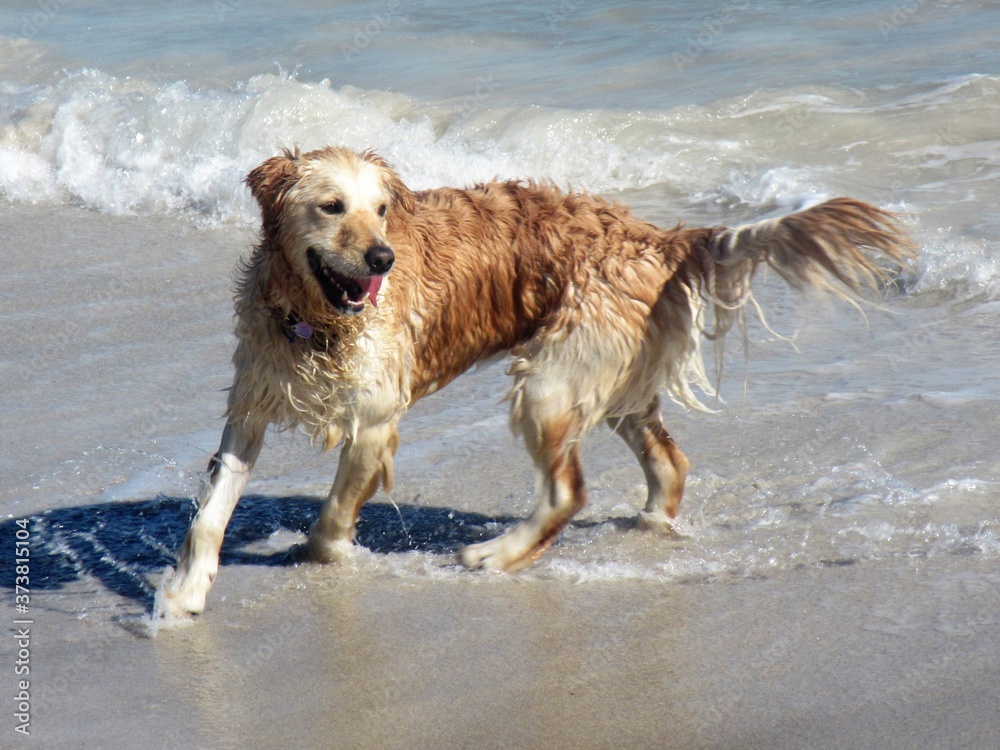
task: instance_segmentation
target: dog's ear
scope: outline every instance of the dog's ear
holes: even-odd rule
[[[415,200],[413,192],[409,189],[388,162],[372,151],[367,151],[360,155],[364,159],[379,167],[382,173],[383,181],[395,207],[408,214],[412,214],[415,209]]]
[[[415,198],[413,193],[403,182],[397,173],[390,168],[386,174],[386,185],[394,203],[400,210],[408,214],[413,214],[415,210]]]
[[[248,174],[245,180],[261,209],[263,229],[266,236],[274,237],[282,216],[284,205],[284,198],[288,190],[299,178],[298,165],[299,154],[297,148],[294,153],[287,150],[281,155],[270,158],[254,169]]]

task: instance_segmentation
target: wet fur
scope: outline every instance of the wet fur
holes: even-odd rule
[[[358,510],[380,487],[391,488],[398,421],[416,399],[441,388],[480,360],[508,351],[512,357],[511,422],[538,470],[538,506],[531,516],[496,539],[465,548],[459,556],[467,567],[514,570],[537,560],[587,499],[578,451],[582,437],[606,420],[634,451],[648,482],[648,500],[639,517],[645,526],[666,529],[678,511],[689,463],[661,423],[659,392],[697,408],[692,384],[708,389],[699,351],[700,336],[722,337],[746,307],[755,268],[766,263],[796,287],[850,293],[888,280],[881,261],[905,264],[915,251],[891,216],[865,203],[842,197],[785,217],[738,228],[659,228],[598,197],[527,182],[493,182],[466,189],[411,191],[378,155],[328,148],[303,154],[285,152],[254,169],[246,180],[262,211],[262,238],[242,267],[237,294],[235,373],[222,445],[212,464],[212,482],[178,557],[178,570],[165,587],[167,611],[179,615],[201,612],[218,568],[218,552],[226,526],[270,426],[303,428],[328,449],[343,441],[334,485],[308,540],[310,557],[329,562],[350,554]],[[337,273],[366,276],[364,250],[381,243],[393,250],[396,259],[379,292],[377,308],[367,302],[358,315],[336,311],[308,266],[307,251],[317,247]],[[304,339],[289,333],[293,321],[307,321],[316,332]],[[333,218],[317,207],[335,208],[342,200],[344,212]]]

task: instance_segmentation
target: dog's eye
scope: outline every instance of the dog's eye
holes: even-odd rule
[[[384,217],[386,214],[387,210],[387,206],[383,202],[379,207],[377,212],[379,217]]]
[[[337,200],[335,201],[321,205],[320,208],[324,213],[331,215],[337,215],[345,213],[345,206],[342,200]]]

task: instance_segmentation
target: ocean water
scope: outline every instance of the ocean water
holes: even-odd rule
[[[569,0],[538,3],[344,2],[205,0],[160,4],[38,0],[0,5],[0,350],[4,527],[28,517],[37,548],[37,587],[54,592],[100,583],[80,612],[110,618],[150,608],[156,579],[187,529],[207,458],[216,450],[232,351],[230,277],[236,258],[252,243],[258,214],[241,180],[253,166],[282,148],[337,144],[380,151],[414,189],[520,176],[604,194],[658,224],[734,224],[846,193],[898,212],[921,248],[921,262],[877,303],[862,308],[793,297],[771,280],[761,281],[770,325],[794,344],[752,325],[745,344],[734,335],[725,354],[718,415],[693,414],[667,405],[664,417],[694,464],[676,537],[665,540],[633,531],[631,520],[644,498],[641,474],[616,436],[599,432],[585,446],[590,503],[552,552],[521,579],[711,581],[764,577],[797,569],[948,557],[1000,558],[1000,427],[1000,45],[1000,6],[993,2],[597,3]],[[394,494],[378,496],[363,514],[355,574],[482,581],[452,564],[458,546],[499,532],[531,510],[533,493],[529,462],[506,428],[503,364],[483,368],[414,408],[404,423]],[[326,492],[335,462],[293,435],[272,435],[229,532],[223,578],[242,563],[275,565],[282,578],[308,575],[281,562],[284,549],[302,537]]]

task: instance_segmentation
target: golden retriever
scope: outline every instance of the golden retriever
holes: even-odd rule
[[[513,571],[538,559],[587,499],[579,457],[581,440],[597,424],[606,420],[636,454],[648,484],[648,499],[639,519],[648,527],[668,529],[679,508],[689,463],[661,422],[658,392],[695,406],[692,384],[707,387],[699,350],[700,336],[722,337],[751,298],[749,285],[758,264],[768,264],[794,286],[851,293],[889,279],[882,261],[905,265],[916,252],[891,215],[865,203],[842,197],[786,216],[736,228],[659,228],[598,197],[520,181],[492,182],[467,189],[442,188],[412,193],[380,156],[329,147],[302,154],[287,152],[263,162],[246,179],[262,213],[262,239],[242,266],[236,296],[235,372],[221,445],[210,466],[211,482],[180,551],[176,573],[164,583],[165,611],[179,616],[202,612],[217,570],[224,531],[260,451],[267,426],[301,427],[328,449],[343,441],[335,480],[305,545],[312,560],[333,562],[351,553],[358,510],[380,487],[391,488],[399,420],[414,401],[441,388],[476,363],[499,353],[511,353],[511,427],[522,437],[538,474],[537,506],[529,517],[499,537],[461,549],[460,561],[468,567]]]

